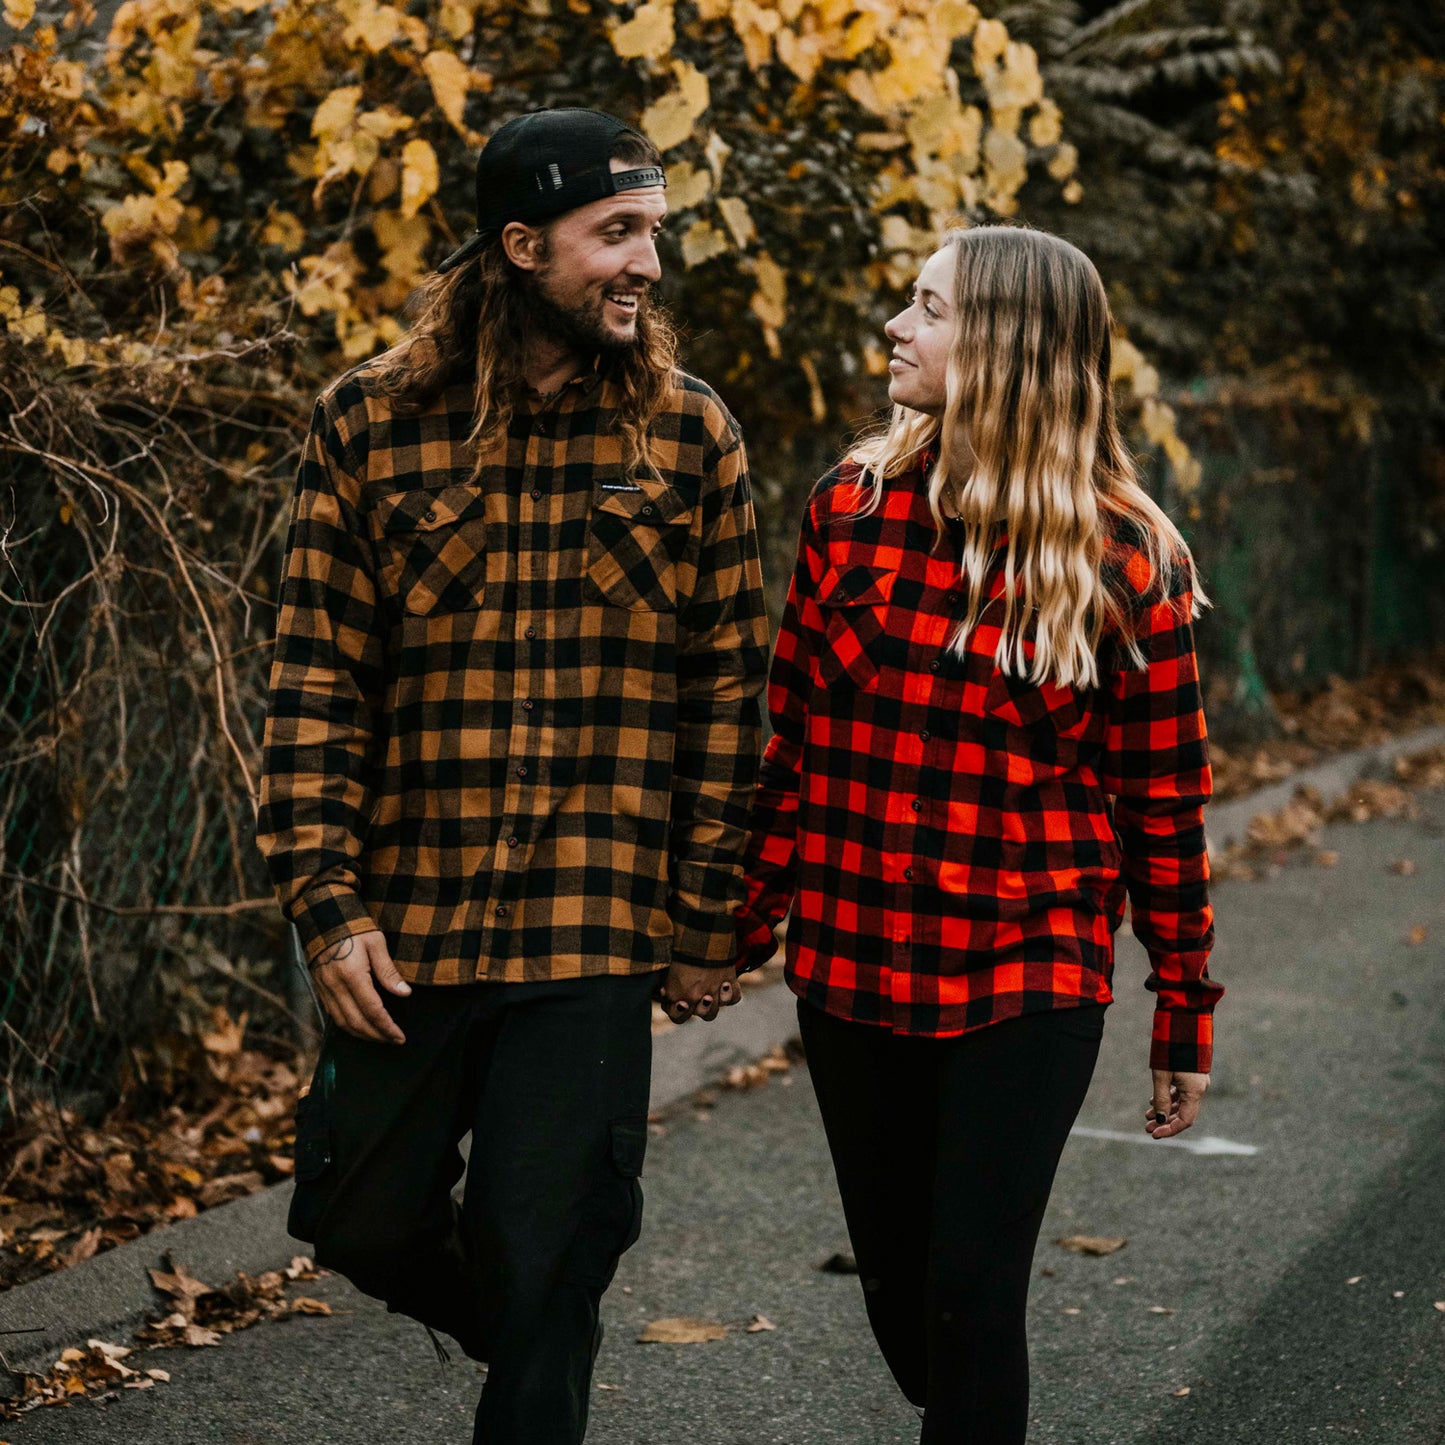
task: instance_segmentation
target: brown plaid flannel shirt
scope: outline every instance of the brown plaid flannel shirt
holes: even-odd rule
[[[282,591],[267,724],[258,837],[284,910],[298,928],[309,960],[343,937],[380,927],[400,971],[410,982],[448,984],[640,973],[676,961],[716,967],[736,960],[733,910],[743,897],[741,857],[760,744],[758,697],[767,668],[768,636],[745,454],[736,424],[711,389],[683,373],[651,431],[654,475],[628,476],[613,426],[617,383],[593,369],[532,410],[520,404],[506,436],[489,443],[480,477],[473,481],[471,385],[451,386],[421,415],[394,415],[364,365],[343,377],[319,399],[300,469]]]

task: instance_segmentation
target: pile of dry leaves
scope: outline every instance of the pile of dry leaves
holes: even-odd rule
[[[170,1101],[160,1110],[145,1109],[141,1101],[130,1099],[98,1123],[88,1124],[73,1110],[38,1101],[0,1133],[0,1159],[6,1160],[0,1179],[0,1289],[9,1288],[137,1237],[156,1225],[193,1216],[201,1210],[245,1195],[290,1174],[295,1101],[304,1065],[294,1057],[279,1057],[280,1046],[246,1047],[246,1015],[234,1019],[219,1009],[184,1067],[174,1072]]]
[[[1330,805],[1312,788],[1300,788],[1288,804],[1278,812],[1256,816],[1250,823],[1246,840],[1230,847],[1210,863],[1214,878],[1250,879],[1264,877],[1310,850],[1319,866],[1332,867],[1339,859],[1333,851],[1320,849],[1320,834],[1326,823],[1364,822],[1374,818],[1401,818],[1413,816],[1417,805],[1412,795],[1415,790],[1445,788],[1445,747],[1394,761],[1392,779],[1362,779]],[[1396,871],[1414,871],[1408,860],[1400,860]]]
[[[1428,726],[1445,724],[1445,649],[1409,663],[1382,669],[1352,683],[1332,676],[1322,688],[1271,695],[1284,736],[1246,751],[1230,751],[1211,744],[1216,800],[1238,797],[1275,782],[1334,753],[1385,743],[1402,734]]]
[[[150,1270],[152,1284],[165,1303],[135,1334],[136,1346],[124,1346],[97,1339],[87,1340],[85,1348],[69,1348],[44,1372],[19,1374],[17,1393],[0,1401],[0,1419],[13,1419],[37,1409],[68,1405],[83,1397],[96,1404],[118,1396],[120,1389],[139,1390],[170,1382],[170,1372],[138,1363],[142,1350],[182,1347],[200,1348],[220,1344],[223,1336],[266,1320],[298,1315],[330,1315],[331,1305],[305,1295],[287,1298],[287,1285],[319,1278],[311,1259],[297,1256],[285,1270],[268,1272],[254,1278],[240,1272],[227,1285],[212,1289],[167,1257],[165,1270]]]

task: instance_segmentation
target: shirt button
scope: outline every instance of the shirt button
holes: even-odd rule
[[[507,909],[505,905],[498,905],[495,911],[497,917],[505,917],[507,913]]]
[[[653,515],[654,509],[651,504],[646,504],[641,509],[641,514],[644,516],[649,516]]]
[[[920,799],[914,799],[911,804],[912,811],[921,812],[922,807],[922,803]]]
[[[519,843],[519,838],[514,835],[507,838],[507,845],[509,848],[513,848],[517,847]]]
[[[941,664],[936,660],[929,664],[929,671],[935,674],[939,672]]]
[[[536,635],[535,629],[530,627],[526,629],[525,634],[526,639],[531,640],[535,639]]]
[[[539,418],[533,422],[533,430],[535,434],[540,435],[544,434],[546,430],[546,425],[543,419]]]
[[[912,881],[914,876],[914,871],[912,867],[909,867],[904,869],[904,878],[908,881]]]
[[[524,765],[516,767],[516,775],[520,778],[524,778],[527,774],[527,769]]]
[[[920,731],[919,736],[921,741],[925,742],[925,743],[931,739],[932,735],[927,729]]]
[[[523,710],[529,712],[532,710],[534,705],[532,699],[527,699],[523,701],[522,706]]]
[[[848,596],[847,588],[841,586],[834,592],[834,600],[839,602],[846,600]]]
[[[950,591],[945,596],[945,604],[951,607],[957,605],[960,600],[960,594]]]
[[[541,499],[543,495],[542,491],[539,489],[533,488],[530,494],[533,500],[536,501]]]
[[[432,523],[436,521],[436,512],[433,510],[428,510],[424,515],[424,520],[429,523]]]

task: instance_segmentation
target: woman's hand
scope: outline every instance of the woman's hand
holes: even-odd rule
[[[1152,1138],[1161,1139],[1178,1135],[1195,1124],[1209,1081],[1209,1074],[1153,1070],[1153,1097],[1146,1111],[1146,1130]]]

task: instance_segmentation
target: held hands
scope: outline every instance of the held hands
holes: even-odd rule
[[[715,1018],[720,1008],[733,1006],[741,1000],[741,990],[734,968],[731,964],[712,969],[672,963],[658,996],[669,1020],[680,1025],[695,1016],[709,1022]]]
[[[405,1043],[404,1034],[387,1012],[377,986],[396,996],[405,997],[413,990],[401,977],[390,956],[383,934],[379,931],[370,931],[341,939],[323,951],[311,974],[325,1011],[340,1028],[361,1039],[398,1045]]]
[[[1145,1129],[1153,1139],[1164,1139],[1178,1135],[1195,1124],[1209,1081],[1208,1074],[1152,1070],[1153,1096],[1145,1112]]]

